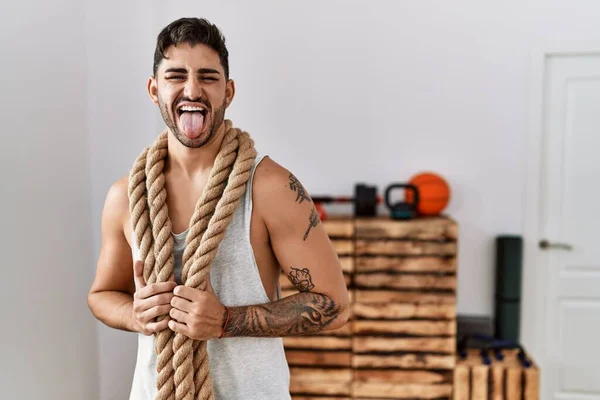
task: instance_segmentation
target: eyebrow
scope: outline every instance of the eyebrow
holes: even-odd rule
[[[197,72],[201,74],[219,74],[219,71],[214,69],[208,68],[199,68]],[[183,73],[184,75],[188,71],[184,68],[169,68],[165,70],[165,73]]]

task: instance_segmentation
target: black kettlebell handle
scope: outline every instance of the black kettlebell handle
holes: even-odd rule
[[[396,183],[397,184],[392,184],[386,188],[385,197],[385,202],[388,208],[394,209],[394,205],[391,204],[390,199],[390,195],[393,189],[400,189],[411,190],[414,194],[413,202],[412,204],[415,209],[419,201],[419,193],[418,188],[414,185],[410,184],[406,184]]]

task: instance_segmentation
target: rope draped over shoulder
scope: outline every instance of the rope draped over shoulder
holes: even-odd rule
[[[206,186],[196,205],[194,213],[191,219],[182,261],[182,282],[189,287],[204,290],[209,277],[210,267],[222,239],[244,192],[256,155],[253,141],[247,133],[233,127],[232,122],[226,119],[224,138]],[[167,196],[163,171],[167,154],[168,132],[164,131],[150,147],[144,150],[136,160],[129,176],[129,203],[136,243],[139,249],[139,258],[144,263],[143,274],[144,280],[149,284],[174,280],[174,259],[173,252],[174,240],[166,202]],[[155,335],[155,350],[157,354],[157,400],[214,400],[206,342],[193,340],[168,328]]]

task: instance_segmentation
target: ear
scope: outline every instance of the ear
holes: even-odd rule
[[[231,79],[229,79],[226,84],[226,99],[225,97],[226,103],[226,108],[228,108],[232,102],[235,95],[235,82]]]
[[[148,80],[147,87],[148,93],[152,101],[155,105],[158,105],[158,91],[156,78],[154,76],[150,76]]]

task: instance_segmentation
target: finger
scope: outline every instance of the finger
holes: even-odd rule
[[[171,308],[171,300],[173,297],[173,293],[164,293],[145,299],[138,299],[134,300],[133,304],[133,308],[135,312],[139,315],[141,315],[152,308],[152,307],[168,305]]]
[[[186,299],[190,301],[194,301],[198,299],[198,295],[200,291],[200,290],[189,287],[182,285],[178,285],[173,291],[173,293],[177,296]]]
[[[186,313],[180,310],[173,308],[169,311],[169,316],[174,320],[180,323],[184,323],[185,324],[189,323],[189,314]]]
[[[187,313],[192,313],[193,311],[193,305],[194,303],[186,299],[180,297],[174,296],[171,300],[170,305],[175,308],[179,310],[183,311]]]
[[[147,326],[149,330],[153,333],[159,332],[168,328],[168,323],[172,320],[168,317],[158,322],[149,323]]]
[[[140,289],[145,287],[147,285],[146,284],[143,277],[143,264],[141,260],[136,260],[134,264],[134,278],[137,290],[141,290]]]
[[[177,283],[169,281],[170,282],[165,282],[157,283],[146,286],[139,290],[138,298],[142,299],[146,299],[159,294],[164,293],[172,293]]]
[[[143,312],[140,316],[140,320],[143,321],[150,321],[156,318],[164,315],[168,315],[170,310],[172,308],[170,304],[166,304],[168,305],[155,306]]]
[[[137,305],[136,310],[140,313],[145,312],[150,309],[157,306],[169,305],[170,306],[173,295],[172,293],[162,293],[164,294],[154,295],[149,298],[135,301]]]
[[[182,323],[176,322],[177,321],[171,319],[168,324],[168,327],[172,330],[177,333],[180,333],[190,338],[190,334],[188,326]]]

